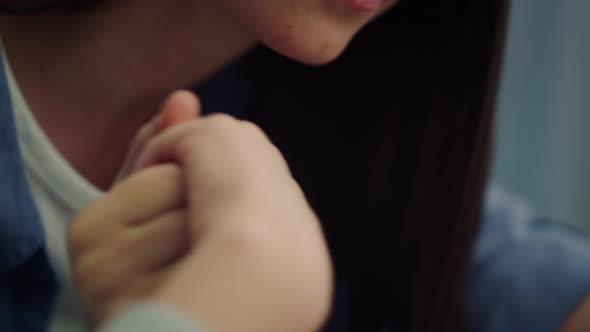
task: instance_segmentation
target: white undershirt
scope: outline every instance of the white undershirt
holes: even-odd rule
[[[20,90],[5,55],[4,62],[20,148],[26,172],[26,177],[41,218],[44,227],[48,254],[53,267],[61,283],[61,287],[50,323],[49,331],[62,332],[76,332],[89,330],[82,308],[75,293],[70,276],[66,237],[67,233],[67,225],[75,213],[90,202],[102,195],[101,191],[75,171],[71,166],[60,154],[41,129],[29,108]]]

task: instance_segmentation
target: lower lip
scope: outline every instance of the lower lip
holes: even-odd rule
[[[384,0],[339,0],[344,2],[348,5],[352,7],[357,10],[362,11],[368,12],[369,11],[373,11],[381,7],[382,4]]]

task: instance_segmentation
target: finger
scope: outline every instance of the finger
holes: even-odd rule
[[[124,179],[130,175],[133,165],[139,154],[143,149],[145,145],[150,138],[154,136],[158,133],[158,128],[159,116],[155,116],[151,121],[140,128],[137,132],[132,142],[122,167],[121,168],[113,183],[113,186]]]
[[[119,216],[125,216],[128,224],[140,223],[148,219],[184,205],[184,176],[182,171],[177,165],[171,164],[163,164],[144,170],[133,175],[113,188],[109,195],[105,195],[104,199],[110,208],[111,214]]]
[[[126,226],[141,222],[175,209],[184,206],[184,181],[181,169],[177,165],[167,164],[149,168],[135,174],[118,184],[107,194],[95,201],[78,213],[69,227],[69,240],[72,252],[80,252],[91,243],[97,240],[102,241],[108,241],[110,236]]]
[[[146,143],[149,139],[161,132],[180,123],[195,119],[200,115],[201,109],[200,102],[197,96],[190,91],[180,90],[173,93],[166,99],[162,105],[160,113],[156,116],[148,123],[143,126],[137,131],[122,167],[113,184],[117,183],[131,174],[133,170],[133,165],[139,154],[143,150]]]
[[[185,155],[181,153],[182,149],[182,142],[186,142],[189,137],[199,135],[208,132],[208,133],[217,132],[218,135],[224,131],[228,132],[234,130],[239,127],[238,120],[227,114],[213,114],[199,119],[199,121],[190,121],[179,124],[154,138],[149,143],[137,159],[133,169],[138,170],[165,161],[182,162]]]
[[[160,119],[157,129],[159,133],[176,125],[181,123],[196,119],[200,116],[201,110],[201,105],[199,99],[194,93],[184,90],[173,93],[167,100],[160,114]]]
[[[183,208],[160,215],[144,224],[133,227],[128,227],[115,234],[107,241],[94,242],[95,249],[73,261],[76,275],[81,280],[89,281],[103,291],[114,288],[135,277],[143,276],[164,268],[176,262],[187,250],[189,241],[186,229],[186,215]],[[102,274],[106,280],[92,280]]]
[[[190,239],[187,231],[186,213],[185,209],[179,209],[164,214],[147,222],[129,229],[129,238],[125,241],[128,241],[130,245],[129,249],[135,251],[137,256],[129,266],[136,271],[154,271],[165,267],[173,263],[184,254],[189,247],[189,243]]]

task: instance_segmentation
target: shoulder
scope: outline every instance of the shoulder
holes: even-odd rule
[[[483,211],[481,227],[468,277],[468,302],[474,331],[498,332],[523,331],[556,331],[567,318],[590,289],[590,242],[586,236],[572,227],[540,217],[521,199],[492,184],[487,192]]]

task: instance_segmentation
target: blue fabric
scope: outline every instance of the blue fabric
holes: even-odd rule
[[[33,332],[40,331],[46,331],[48,324],[50,314],[55,298],[57,282],[51,269],[44,249],[39,249],[33,256],[29,258],[22,264],[10,272],[3,274],[0,284],[0,331],[4,332],[19,331],[29,331]]]
[[[468,285],[472,330],[479,332],[513,332],[521,331],[550,332],[557,331],[570,314],[590,290],[590,240],[579,232],[563,224],[547,220],[539,217],[517,198],[497,187],[493,186],[488,191],[480,236],[474,253]]]
[[[42,228],[25,179],[17,139],[8,87],[3,66],[0,66],[0,182],[1,186],[0,195],[0,241],[0,275],[13,269],[29,257],[42,246],[44,239]]]
[[[48,317],[57,287],[57,282],[44,249],[44,232],[26,180],[19,150],[8,87],[4,68],[0,64],[0,332],[20,331],[44,331],[48,321]]]

